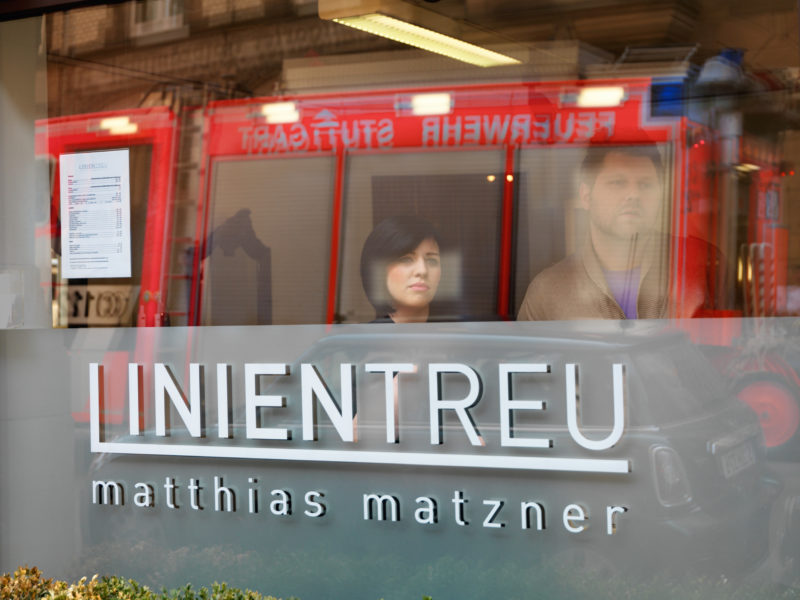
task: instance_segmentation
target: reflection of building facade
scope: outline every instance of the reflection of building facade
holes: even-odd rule
[[[322,65],[329,54],[360,54],[398,47],[385,41],[318,19],[316,2],[299,0],[272,3],[259,0],[145,0],[138,2],[76,9],[47,16],[45,45],[51,62],[48,71],[50,115],[60,115],[101,111],[147,103],[164,104],[166,94],[194,89],[198,95],[180,98],[185,103],[196,103],[209,98],[273,95],[287,87],[283,60],[310,57]],[[527,43],[554,40],[579,40],[620,56],[627,47],[684,44],[695,39],[695,31],[715,42],[701,45],[696,61],[712,55],[720,43],[758,48],[771,38],[785,39],[785,47],[775,41],[758,55],[756,66],[772,69],[790,66],[792,35],[789,25],[791,10],[787,3],[787,20],[771,8],[744,7],[712,2],[660,2],[657,9],[650,3],[609,2],[589,10],[575,3],[565,3],[558,9],[537,8],[525,2],[495,3],[470,0],[444,3],[438,7],[445,15],[479,22],[499,32],[510,41]],[[555,75],[567,78],[574,66],[555,56],[562,69]],[[424,81],[423,66],[411,76]],[[407,78],[394,71],[394,83]],[[624,23],[618,17],[620,9],[627,13]],[[646,65],[641,72],[652,72],[652,65]],[[726,40],[735,31],[736,39]],[[159,96],[147,98],[154,91]]]
[[[270,3],[248,0],[209,2],[164,2],[129,3],[80,9],[52,15],[47,18],[47,41],[50,60],[49,74],[50,106],[54,114],[71,114],[143,105],[198,104],[212,99],[271,94],[280,89],[282,62],[287,57],[373,50],[385,45],[316,17],[315,7],[308,3]],[[151,5],[165,7],[167,13],[156,11],[142,22],[139,8]],[[98,107],[98,96],[104,99]]]

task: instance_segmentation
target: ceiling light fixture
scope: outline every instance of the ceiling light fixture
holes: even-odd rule
[[[519,60],[487,49],[390,16],[375,13],[356,16],[336,18],[331,19],[338,23],[363,31],[481,67],[485,67],[520,64]]]

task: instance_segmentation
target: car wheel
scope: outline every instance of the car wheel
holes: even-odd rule
[[[758,373],[743,379],[736,385],[736,394],[740,400],[752,408],[758,417],[764,436],[769,455],[774,458],[785,454],[798,442],[800,426],[800,390],[779,375],[766,373]]]

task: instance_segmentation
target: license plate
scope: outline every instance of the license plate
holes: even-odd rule
[[[721,456],[722,462],[722,468],[725,478],[729,478],[734,476],[744,470],[751,465],[755,463],[755,456],[751,443],[746,443],[738,446]]]

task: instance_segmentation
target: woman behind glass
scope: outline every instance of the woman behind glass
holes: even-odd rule
[[[441,277],[441,265],[438,232],[430,223],[420,218],[411,216],[396,216],[384,220],[375,227],[365,242],[361,257],[361,272],[362,284],[369,301],[375,307],[377,319],[372,322],[391,322],[402,323],[427,321],[430,317],[430,306],[438,288]]]

